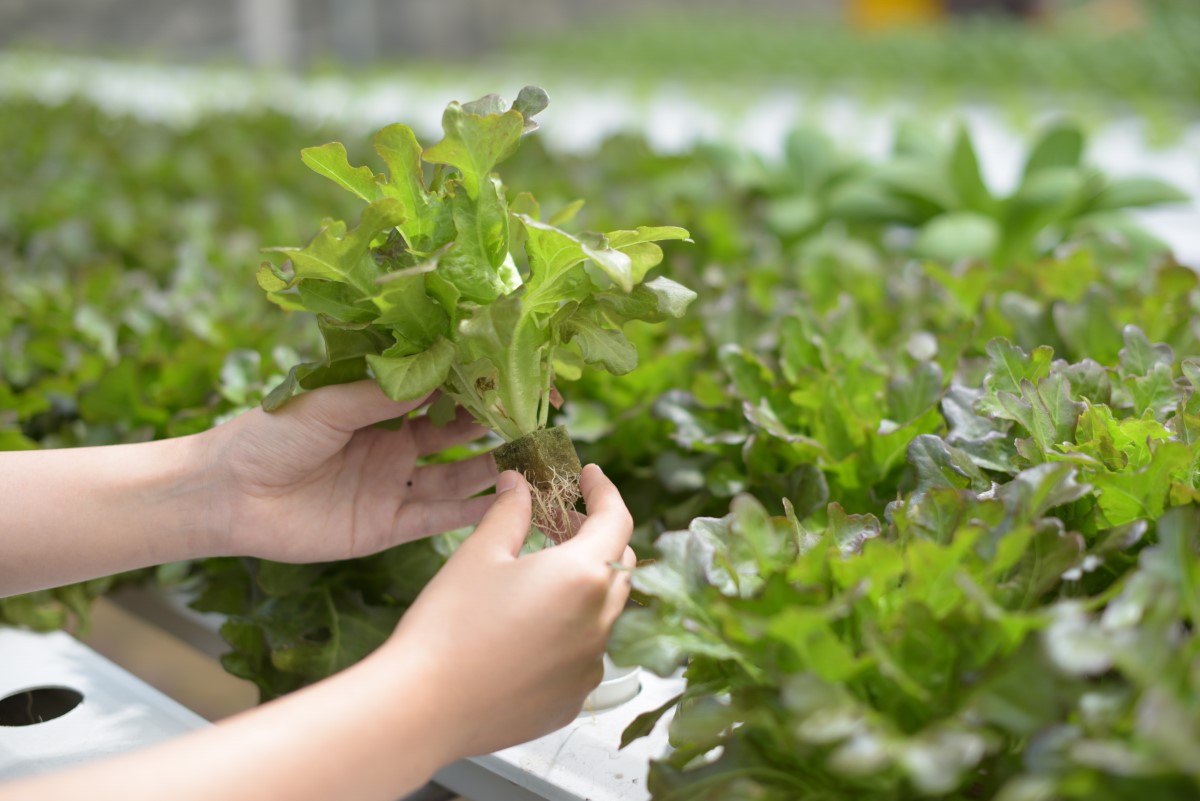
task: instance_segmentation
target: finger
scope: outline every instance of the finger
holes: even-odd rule
[[[466,541],[462,547],[473,549],[482,549],[495,554],[506,555],[515,558],[519,553],[529,532],[531,524],[531,499],[528,485],[523,476],[515,471],[504,471],[497,482],[497,494],[494,502],[473,534]]]
[[[568,510],[566,512],[569,525],[569,530],[568,539],[575,536],[587,519],[587,516],[574,510]]]
[[[457,412],[455,419],[440,428],[427,416],[413,418],[408,423],[411,436],[418,456],[426,456],[440,452],[448,448],[480,439],[489,433],[488,429],[478,424],[466,409],[460,408]]]
[[[632,536],[633,520],[618,490],[596,465],[590,464],[583,469],[580,480],[580,488],[583,495],[587,511],[587,518],[570,544],[592,549],[608,561],[620,559]]]
[[[392,530],[393,541],[385,547],[439,534],[479,523],[498,498],[494,494],[463,500],[447,500],[404,504],[397,513]]]
[[[637,561],[634,551],[630,548],[626,547],[618,566],[614,566],[614,575],[612,587],[605,603],[605,614],[604,621],[609,622],[614,621],[624,609],[630,594],[632,577]]]
[[[542,531],[554,544],[559,545],[569,540],[575,536],[581,527],[583,522],[587,519],[585,515],[574,510],[566,510],[556,509],[549,512],[551,520],[546,521],[548,524],[547,529],[552,528],[556,530],[548,530]]]
[[[332,429],[349,433],[376,423],[402,416],[425,403],[428,397],[410,401],[399,402],[389,399],[374,380],[364,380],[347,384],[333,385],[316,389],[299,396],[282,409],[280,413],[288,413],[311,418]]]
[[[492,454],[486,453],[462,461],[424,466],[416,469],[410,478],[413,484],[409,498],[416,500],[451,499],[470,497],[494,485],[499,475]]]

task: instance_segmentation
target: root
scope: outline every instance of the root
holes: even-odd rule
[[[582,517],[575,511],[575,505],[581,496],[579,484],[581,469],[577,453],[565,427],[557,427],[537,430],[501,446],[494,451],[495,462],[499,470],[516,470],[525,476],[531,490],[533,510],[533,524],[552,542],[562,542],[574,535]]]
[[[533,524],[555,543],[560,543],[574,536],[579,525],[580,516],[574,508],[581,496],[577,474],[564,473],[551,466],[552,476],[549,481],[536,482],[527,477],[530,485],[533,509]]]

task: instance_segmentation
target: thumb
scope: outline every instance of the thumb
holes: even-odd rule
[[[279,412],[310,416],[334,429],[348,433],[367,426],[404,415],[423,404],[427,398],[404,402],[391,401],[374,380],[363,380],[350,383],[326,386],[301,394]]]
[[[473,533],[464,544],[474,548],[482,548],[497,553],[502,553],[515,557],[520,551],[528,535],[531,524],[531,498],[528,484],[520,473],[511,470],[501,473],[497,481],[497,497]]]

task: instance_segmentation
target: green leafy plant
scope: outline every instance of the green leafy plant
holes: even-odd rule
[[[686,694],[630,726],[625,741],[647,733],[662,714],[679,704],[669,731],[674,750],[651,769],[654,798],[1123,799],[1140,795],[1182,801],[1200,792],[1200,716],[1196,707],[1199,603],[1200,365],[1127,325],[1110,363],[1057,360],[1047,345],[1028,352],[1001,337],[987,343],[985,369],[959,369],[944,392],[934,379],[911,410],[940,404],[942,436],[912,429],[903,448],[906,477],[883,513],[787,503],[776,518],[749,494],[736,497],[726,518],[701,518],[658,539],[659,560],[634,575],[634,586],[649,606],[624,615],[613,638],[616,657],[667,674],[686,662]],[[1185,282],[1193,299],[1196,282],[1165,269],[1158,280]]]
[[[650,616],[632,615],[630,634],[644,631],[647,665],[663,664],[658,646],[688,632],[674,653],[688,662],[692,688],[672,735],[682,764],[705,711],[725,702],[774,714],[747,715],[703,785],[700,762],[653,768],[655,794],[668,797],[905,798],[914,794],[904,763],[945,755],[944,740],[919,738],[915,725],[955,722],[952,687],[911,653],[982,660],[1016,613],[964,601],[961,616],[942,617],[943,584],[957,589],[960,571],[986,582],[1000,566],[957,513],[996,512],[975,472],[998,485],[999,502],[1041,533],[1000,539],[1052,576],[1057,559],[1073,553],[1079,565],[1019,614],[1034,614],[1040,627],[962,680],[960,696],[1011,670],[1032,705],[1059,710],[1018,737],[1019,726],[970,729],[1012,748],[1008,763],[991,751],[981,764],[1025,787],[1141,798],[1195,798],[1189,776],[1163,763],[1189,759],[1187,722],[1196,718],[1187,604],[1187,508],[1175,509],[1196,484],[1179,467],[1179,444],[1195,434],[1192,408],[1179,435],[1161,365],[1167,344],[1175,399],[1190,391],[1183,357],[1199,352],[1197,275],[1157,252],[1150,259],[1104,214],[1044,257],[1010,262],[914,260],[911,237],[890,237],[897,218],[855,223],[832,216],[833,197],[881,166],[860,155],[836,156],[808,132],[798,132],[782,167],[714,146],[664,156],[636,135],[615,136],[587,155],[551,151],[532,136],[502,165],[506,184],[531,192],[547,209],[565,209],[576,196],[604,199],[587,207],[588,228],[613,231],[629,220],[670,219],[693,232],[697,241],[662,265],[663,275],[701,291],[686,317],[669,326],[632,323],[623,330],[640,355],[639,369],[623,375],[582,369],[574,340],[559,351],[553,378],[568,400],[554,421],[567,424],[583,458],[605,465],[640,524],[635,544],[645,556],[662,531],[711,530],[716,564],[733,563],[746,599],[709,588],[692,593],[720,630],[677,619],[661,589],[640,585]],[[105,115],[82,103],[47,106],[0,100],[0,200],[0,447],[52,447],[134,441],[198,431],[261,401],[297,362],[321,352],[321,328],[306,314],[277,314],[244,274],[259,242],[299,242],[323,214],[350,221],[364,201],[296,168],[294,152],[334,134],[278,114],[256,111],[207,117],[180,129]],[[225,615],[226,667],[273,697],[324,677],[379,645],[449,551],[449,541],[435,537],[360,560],[301,566],[231,558],[168,567],[158,579],[189,582],[199,607]],[[926,714],[905,690],[862,694],[892,685],[854,675],[843,687],[885,732],[891,761],[872,785],[817,765],[836,748],[787,739],[802,720],[794,695],[803,669],[771,665],[760,654],[789,653],[778,632],[819,608],[839,642],[863,664],[857,620],[874,621],[886,646],[937,705]],[[1121,658],[1104,674],[1072,674],[1045,652],[1046,616],[1073,600],[1084,604],[1083,634],[1117,638]],[[55,628],[86,612],[90,598],[114,585],[105,580],[0,601],[4,623]],[[1035,470],[1038,451],[1074,468],[1087,496],[1036,515],[1014,508],[1023,484],[1054,486]],[[1099,364],[1112,392],[1099,379],[1065,449],[1042,449],[1075,412],[1052,412],[1059,372],[1078,387]],[[891,574],[872,568],[872,549],[906,561],[905,576],[864,600],[860,583],[808,587],[812,572],[861,569],[868,584]],[[864,540],[862,565],[824,547],[801,559],[781,497],[813,538]],[[1023,365],[1034,390],[992,383],[998,411],[982,411],[994,350]],[[757,577],[750,572],[746,539],[769,555],[778,552],[757,526],[764,518],[786,543]],[[520,274],[529,275],[523,223],[510,215],[510,249]],[[701,650],[745,648],[763,672],[749,684],[735,660]],[[949,797],[996,797],[969,766]],[[1149,605],[1111,607],[1139,573]],[[783,616],[757,652],[743,642],[773,611]],[[307,280],[280,294],[294,303],[329,286]],[[565,229],[572,223],[534,214],[506,193],[510,209]],[[1127,776],[1129,749],[1159,772]],[[1098,503],[1110,522],[1095,530],[1080,522]],[[1142,609],[1135,629],[1109,627],[1129,608]],[[1072,631],[1064,617],[1052,640],[1079,644]],[[826,393],[838,399],[823,417],[812,401]],[[1107,772],[1084,766],[1090,752],[1113,764]],[[778,775],[791,771],[810,783],[803,793]],[[369,141],[346,140],[350,154],[370,153]],[[920,560],[931,552],[948,573],[938,574]],[[1115,696],[1124,702],[1107,724],[1103,713]],[[733,580],[714,567],[711,579],[723,589]],[[432,193],[435,165],[425,165],[425,188]],[[1008,605],[999,583],[982,584]]]
[[[1061,122],[1046,129],[1030,147],[1018,187],[1007,197],[997,196],[984,182],[974,142],[966,128],[961,128],[949,147],[911,125],[900,131],[892,159],[846,183],[832,199],[833,215],[850,222],[898,225],[913,229],[912,254],[947,264],[962,259],[988,260],[1003,265],[1047,254],[1064,242],[1077,241],[1100,230],[1110,237],[1120,236],[1141,262],[1165,247],[1123,213],[1128,209],[1188,201],[1188,196],[1164,182],[1147,178],[1112,179],[1084,162],[1085,136],[1076,125]]]
[[[430,412],[441,418],[459,405],[509,443],[496,453],[500,467],[520,469],[533,483],[538,526],[564,535],[568,510],[578,497],[578,461],[564,431],[546,433],[557,377],[576,378],[586,364],[620,376],[636,367],[637,351],[621,330],[628,321],[656,322],[682,315],[695,294],[669,278],[644,279],[664,257],[658,241],[687,239],[687,231],[673,227],[642,227],[599,234],[569,233],[564,229],[583,203],[575,202],[544,220],[534,195],[524,192],[510,201],[493,168],[516,151],[522,136],[538,127],[532,118],[548,104],[543,90],[526,86],[509,110],[495,94],[467,104],[450,103],[443,117],[444,140],[423,150],[409,127],[393,124],[375,135],[372,145],[389,170],[387,176],[349,164],[345,147],[336,142],[302,151],[303,163],[367,202],[356,227],[328,220],[306,248],[277,248],[290,258],[284,270],[264,263],[258,281],[280,307],[316,312],[326,348],[325,361],[297,365],[263,403],[271,411],[301,390],[373,376],[393,400],[413,400],[440,389],[443,397]],[[434,166],[428,183],[422,163]]]

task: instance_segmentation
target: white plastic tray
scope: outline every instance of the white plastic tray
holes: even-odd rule
[[[665,727],[672,715],[666,714],[650,736],[637,740],[625,749],[618,750],[622,731],[637,715],[657,708],[682,691],[685,681],[678,677],[663,679],[641,671],[641,690],[635,698],[614,708],[598,712],[585,712],[570,725],[545,737],[489,755],[460,761],[438,773],[434,781],[474,801],[644,801],[650,797],[644,784],[650,759],[663,755],[667,748]]]
[[[0,726],[0,780],[53,770],[93,758],[120,753],[151,745],[211,724],[207,721],[128,673],[63,632],[40,634],[0,627],[0,699],[37,687],[59,687],[74,690],[84,697],[78,705],[60,717],[32,725]]]

